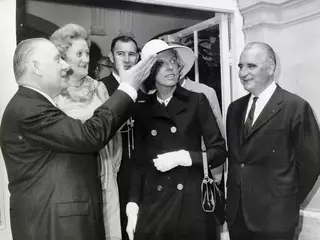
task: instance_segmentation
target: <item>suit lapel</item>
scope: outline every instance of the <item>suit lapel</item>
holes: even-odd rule
[[[278,85],[275,91],[271,97],[253,125],[247,137],[248,138],[249,137],[269,121],[279,112],[281,108],[281,104],[283,101],[283,90]]]
[[[151,118],[155,118],[160,117],[170,118],[170,117],[166,108],[159,103],[157,99],[157,93],[156,91],[153,95],[152,93],[151,99],[150,97],[151,110],[150,114]]]
[[[177,115],[181,112],[188,107],[188,101],[189,92],[181,87],[177,86],[172,98],[166,108],[161,105],[157,100],[157,95],[156,91],[152,96],[151,99],[152,109],[151,116],[158,117],[165,117],[170,118],[174,120],[176,115]]]
[[[118,81],[117,81],[113,75],[112,73],[111,75],[101,80],[105,85],[107,89],[110,96],[116,91],[119,85]]]

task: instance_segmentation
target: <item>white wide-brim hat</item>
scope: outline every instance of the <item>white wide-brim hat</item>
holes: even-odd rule
[[[173,44],[169,45],[164,41],[159,39],[154,39],[152,40],[151,40],[145,44],[141,51],[141,59],[143,59],[152,54],[157,54],[170,49],[174,49],[178,54],[181,62],[183,66],[183,68],[180,72],[180,78],[182,78],[189,72],[193,65],[195,60],[195,56],[193,50],[185,46]]]

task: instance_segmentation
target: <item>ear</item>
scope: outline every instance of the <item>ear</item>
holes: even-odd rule
[[[268,73],[270,76],[274,75],[276,66],[275,65],[274,60],[273,62],[270,58],[269,63],[267,67],[268,71]]]
[[[135,63],[137,63],[139,61],[140,57],[140,53],[137,53]]]
[[[30,68],[32,71],[33,72],[37,75],[39,76],[43,76],[42,75],[41,67],[39,62],[35,60],[34,60],[30,62]]]
[[[112,52],[110,51],[108,55],[109,58],[112,63],[114,64],[114,57]]]

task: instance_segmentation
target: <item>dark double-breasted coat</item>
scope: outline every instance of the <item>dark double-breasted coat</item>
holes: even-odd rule
[[[135,134],[134,170],[132,178],[130,201],[136,202],[139,206],[139,215],[135,235],[135,240],[149,239],[166,240],[175,239],[194,240],[215,239],[215,221],[212,213],[206,213],[202,210],[201,201],[201,192],[200,188],[203,177],[203,168],[201,148],[201,136],[203,136],[207,151],[209,164],[215,167],[224,163],[226,155],[225,143],[205,95],[191,92],[181,87],[177,86],[172,98],[166,108],[159,103],[155,93],[136,103]],[[192,167],[185,167],[179,166],[166,172],[160,172],[154,167],[153,160],[160,154],[183,149],[189,151],[192,161]]]
[[[245,96],[234,102],[229,107],[227,117],[227,135],[229,156],[227,188],[227,223],[232,227],[238,212],[241,207],[247,227],[252,231],[263,232],[278,232],[292,230],[298,222],[300,205],[313,186],[319,174],[320,168],[320,137],[319,128],[310,106],[305,100],[277,86],[275,91],[254,124],[248,136],[244,139],[243,132],[246,111],[250,95]],[[240,196],[242,204],[239,204]]]
[[[25,87],[19,87],[17,92],[6,107],[1,124],[1,147],[9,178],[10,204],[10,215],[13,240],[68,240],[72,239],[83,240],[93,239],[97,240],[104,239],[104,230],[101,203],[101,188],[98,168],[97,153],[100,148],[104,147],[109,140],[128,117],[130,108],[134,105],[132,99],[125,93],[117,90],[110,99],[95,111],[93,117],[83,124],[80,120],[76,120],[69,117],[38,92]]]

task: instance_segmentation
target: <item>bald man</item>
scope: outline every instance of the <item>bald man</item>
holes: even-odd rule
[[[299,220],[299,208],[316,181],[320,170],[320,135],[319,128],[310,105],[303,99],[283,89],[274,82],[274,74],[276,67],[276,59],[274,50],[267,44],[259,42],[253,42],[246,46],[241,55],[239,65],[239,77],[244,88],[250,93],[230,104],[227,115],[227,133],[229,156],[227,192],[227,218],[231,240],[292,240]]]
[[[62,60],[58,50],[50,41],[40,38],[24,40],[17,47],[14,54],[14,72],[19,88],[5,109],[2,120],[0,140],[9,180],[10,202],[10,217],[13,240],[58,240],[75,239],[79,240],[98,239],[104,239],[104,230],[101,205],[101,193],[100,178],[98,174],[97,152],[106,145],[120,127],[128,118],[137,96],[137,90],[150,71],[151,67],[155,61],[155,56],[151,56],[148,60],[142,61],[129,70],[121,69],[120,76],[122,83],[109,100],[96,110],[92,118],[83,123],[69,117],[57,107],[52,99],[67,87],[66,78],[69,67],[67,63]]]

